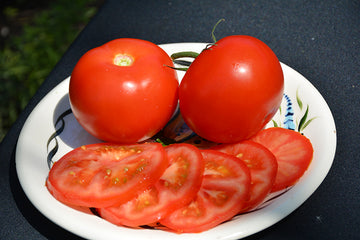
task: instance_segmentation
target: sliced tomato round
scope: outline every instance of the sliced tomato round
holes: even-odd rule
[[[270,192],[273,186],[277,174],[278,166],[277,161],[275,157],[272,152],[262,145],[258,143],[251,141],[241,141],[243,142],[232,144],[222,144],[212,148],[214,149],[237,157],[245,163],[250,170],[251,180],[250,198],[245,207],[240,211],[248,211],[262,203],[266,197]]]
[[[52,166],[47,179],[46,184],[49,191],[56,199],[67,204],[89,207],[105,207],[123,203],[128,201],[155,183],[161,176],[168,165],[166,154],[161,144],[155,143],[128,145],[120,145],[104,143],[81,146],[73,150],[64,156]]]
[[[132,227],[136,227],[142,225],[146,225],[154,223],[179,208],[183,207],[191,202],[195,197],[201,185],[204,168],[204,162],[200,150],[189,144],[173,144],[165,148],[169,161],[169,165],[159,180],[152,186],[135,198],[126,203],[119,206],[98,209],[100,216],[109,221],[117,225],[124,225]]]
[[[313,158],[313,148],[309,139],[300,133],[292,130],[276,127],[261,130],[252,140],[261,144],[270,150],[276,157],[278,164],[278,172],[271,192],[282,190],[295,184],[308,168]]]
[[[205,163],[205,167],[202,184],[195,199],[190,204],[175,211],[160,221],[161,224],[177,232],[201,232],[216,226],[221,223],[232,218],[243,208],[249,198],[250,184],[250,173],[248,167],[241,161],[237,158],[228,154],[213,150],[201,150]]]

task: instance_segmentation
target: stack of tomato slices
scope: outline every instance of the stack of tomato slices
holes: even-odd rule
[[[304,173],[312,160],[313,150],[311,143],[306,137],[296,131],[280,128],[271,128],[261,131],[254,137],[248,140],[232,144],[221,144],[209,149],[200,149],[190,144],[178,143],[163,147],[160,143],[147,143],[128,145],[122,145],[103,143],[88,145],[77,148],[67,154],[54,164],[49,173],[46,185],[51,194],[64,204],[82,206],[96,209],[100,216],[110,222],[120,226],[134,227],[149,226],[179,233],[186,232],[202,232],[230,219],[236,215],[257,208],[266,198],[270,193],[282,190],[295,184]]]

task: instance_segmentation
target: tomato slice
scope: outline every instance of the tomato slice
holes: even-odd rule
[[[213,149],[233,155],[237,157],[245,163],[250,170],[251,180],[250,199],[247,203],[242,212],[252,209],[259,205],[266,197],[270,192],[274,184],[277,173],[278,168],[278,164],[276,159],[272,152],[262,145],[258,143],[251,141],[241,141],[243,142],[232,144],[222,144],[212,148]]]
[[[213,150],[201,150],[205,163],[205,168],[202,185],[195,199],[190,204],[175,211],[160,221],[161,224],[177,232],[201,232],[209,229],[235,216],[244,206],[249,197],[250,183],[250,172],[246,165],[237,158],[228,154]]]
[[[143,191],[156,182],[164,172],[168,164],[166,154],[161,144],[157,143],[126,145],[120,145],[104,143],[81,146],[75,149],[64,156],[52,166],[47,180],[46,185],[51,194],[58,200],[67,204],[89,207],[105,207],[126,202],[135,197],[138,193]]]
[[[271,192],[282,190],[295,184],[308,168],[313,158],[313,148],[309,139],[298,132],[291,130],[277,127],[273,127],[261,131],[250,140],[260,143],[270,150],[275,156],[278,162],[278,173],[273,187]]]
[[[109,221],[117,225],[124,225],[134,227],[151,224],[156,222],[160,219],[179,208],[188,204],[193,200],[201,186],[204,167],[204,162],[200,150],[189,144],[173,144],[165,148],[169,161],[169,165],[159,180],[155,185],[146,190],[133,200],[119,206],[98,209],[100,216]]]

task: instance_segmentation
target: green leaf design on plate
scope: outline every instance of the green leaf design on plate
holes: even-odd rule
[[[309,105],[308,104],[305,112],[303,116],[300,120],[298,127],[298,132],[302,131],[303,127],[304,123],[305,124],[307,117],[309,109]]]
[[[306,122],[305,122],[300,131],[303,131],[313,120],[317,118],[318,117],[314,117],[310,119]]]
[[[305,112],[303,116],[300,120],[298,127],[298,132],[300,132],[304,130],[313,120],[317,118],[318,117],[314,117],[308,120],[307,121],[309,109],[309,105],[308,104]]]
[[[279,127],[278,123],[274,120],[272,120],[272,122],[274,126],[275,127]]]
[[[299,87],[296,92],[296,99],[299,107],[302,112],[303,106],[303,104],[299,96]]]

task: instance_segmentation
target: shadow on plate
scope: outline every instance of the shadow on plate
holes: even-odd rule
[[[41,235],[46,239],[57,240],[69,239],[74,240],[84,240],[84,239],[71,233],[68,231],[55,224],[39,212],[26,196],[21,186],[17,176],[15,164],[15,153],[14,151],[11,157],[9,177],[11,191],[15,202],[18,209],[27,222]],[[39,238],[35,232],[30,231],[28,239],[36,239],[34,237]],[[23,223],[17,223],[21,225],[21,231],[29,231],[27,225]]]
[[[54,111],[53,118],[53,123],[56,130],[56,138],[72,148],[75,148],[83,145],[101,142],[101,141],[90,134],[86,131],[84,129],[78,122],[75,118],[71,110],[69,99],[69,94],[65,94],[59,101]],[[50,142],[51,140],[49,135]]]

